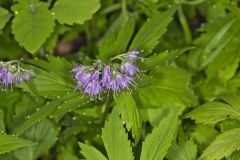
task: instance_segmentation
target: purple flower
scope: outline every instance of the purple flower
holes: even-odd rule
[[[101,83],[102,87],[107,88],[105,89],[110,89],[111,85],[111,71],[109,66],[105,66],[104,71],[103,69],[102,79],[100,83]]]
[[[102,88],[100,84],[99,83],[99,71],[94,71],[91,76],[90,79],[90,80],[86,85],[85,90],[84,88],[84,92],[92,96],[95,96],[99,94],[102,90]]]
[[[131,84],[133,82],[133,78],[132,77],[120,74],[118,74],[115,79],[111,82],[111,87],[113,91],[116,91],[122,89],[128,88],[129,84]]]
[[[5,68],[0,68],[0,83],[3,89],[7,90],[9,85],[12,85],[13,81],[13,78],[10,72],[7,72],[9,71]]]
[[[133,61],[135,61],[139,59],[138,54],[139,56],[139,51],[135,50],[128,52],[129,56],[129,59]]]
[[[138,71],[139,73],[139,70],[137,66],[133,64],[127,62],[127,63],[124,64],[124,70],[125,74],[132,76],[136,74]]]

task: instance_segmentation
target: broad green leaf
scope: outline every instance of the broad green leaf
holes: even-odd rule
[[[32,2],[33,3],[27,5],[32,6],[21,10],[20,10],[13,20],[12,31],[15,37],[19,44],[25,48],[25,49],[31,53],[35,53],[36,51],[40,49],[40,48],[50,35],[53,31],[54,27],[54,21],[53,17],[48,9],[48,7],[46,3],[40,2]]]
[[[196,97],[195,96],[189,86],[190,81],[190,77],[188,73],[185,71],[177,67],[169,66],[158,66],[160,67],[154,69],[150,71],[149,75],[145,77],[143,75],[142,79],[137,82],[139,86],[137,90],[136,89],[136,93],[141,103],[141,108],[159,108],[168,106],[169,107],[178,106],[183,107],[182,109],[187,106],[196,105],[197,101]]]
[[[30,146],[35,145],[33,142],[19,138],[15,136],[9,135],[0,134],[0,154],[3,154],[7,152],[13,151],[17,149]]]
[[[240,121],[238,120],[226,119],[228,120],[223,120],[225,121],[221,122],[219,126],[220,126],[221,132],[222,132],[232,129],[236,128],[240,128],[240,122],[239,124]]]
[[[117,31],[113,31],[108,34],[99,46],[99,57],[104,60],[108,60],[114,56],[125,53],[127,50],[128,45],[132,37],[134,31],[135,23],[134,19],[128,19],[126,22],[121,25],[121,27],[117,33]]]
[[[152,68],[162,64],[166,64],[170,62],[176,58],[180,55],[187,51],[191,49],[193,49],[193,47],[185,47],[187,48],[180,49],[169,51],[165,51],[160,53],[156,55],[151,56],[144,61],[144,62],[139,64],[141,68],[145,70],[149,69],[153,69]]]
[[[126,91],[127,92],[119,93],[115,98],[116,104],[115,106],[120,114],[121,114],[121,118],[125,123],[126,121],[126,126],[128,130],[128,131],[132,131],[132,134],[135,139],[135,143],[138,143],[140,136],[142,126],[142,122],[138,109],[137,105],[133,97],[130,92]]]
[[[240,149],[240,138],[239,140],[240,132],[240,128],[236,128],[236,129],[229,130],[218,135],[214,141],[205,149],[203,153],[200,157],[199,160],[219,160],[225,157],[227,157],[235,151]]]
[[[118,115],[117,111],[115,110],[113,110],[111,116],[110,114],[109,120],[105,122],[105,125],[102,131],[102,136],[103,142],[107,152],[109,160],[118,160],[122,159],[127,160],[134,160],[131,147],[130,142],[128,139],[128,136],[123,127],[122,121]]]
[[[157,14],[152,17],[151,19],[147,20],[144,24],[140,29],[134,38],[132,44],[131,42],[130,50],[136,50],[134,49],[140,50],[144,50],[144,54],[141,56],[145,56],[149,54],[154,48],[158,43],[158,41],[161,37],[166,31],[166,29],[167,25],[171,22],[172,18],[172,16],[175,12],[176,11],[176,7],[172,7],[174,8],[171,8],[161,14]]]
[[[216,123],[223,120],[230,118],[237,119],[239,119],[240,112],[240,108],[234,107],[228,104],[220,102],[208,102],[198,107],[186,115],[186,117],[193,119],[195,119],[197,123],[202,123],[207,124],[212,123]]]
[[[85,21],[91,19],[92,15],[93,14],[100,8],[100,4],[98,0],[75,0],[58,0],[54,5],[53,9],[52,10],[56,18],[60,23],[65,24],[73,25],[75,23],[79,24],[83,24],[84,22]]]
[[[178,115],[178,111],[174,109],[170,110],[169,109],[168,115],[162,119],[162,120],[157,127],[153,129],[152,133],[149,134],[146,138],[144,143],[143,144],[142,149],[141,156],[140,160],[162,160],[165,156],[171,144],[177,129]]]
[[[0,30],[4,28],[5,25],[8,21],[10,17],[10,15],[8,11],[9,10],[3,9],[5,8],[0,7]]]
[[[206,148],[219,133],[214,127],[215,126],[203,125],[198,125],[194,126],[193,130],[190,135],[191,135],[191,137],[196,143],[197,141],[198,147],[198,151],[201,152],[202,152],[202,150]]]
[[[29,60],[25,60],[24,62],[28,63],[36,73],[37,77],[36,75],[30,82],[19,85],[17,86],[21,88],[22,88],[26,91],[38,96],[46,97],[47,98],[52,99],[71,93],[75,88],[75,83],[73,78],[71,74],[71,71],[74,65],[70,62],[65,59],[59,57],[47,56],[47,61],[39,59]]]
[[[196,160],[197,156],[197,145],[192,141],[188,141],[180,145],[177,144],[173,144],[170,148],[167,155],[168,160]]]
[[[34,125],[39,122],[45,119],[53,113],[56,109],[59,106],[63,103],[67,103],[69,99],[73,98],[74,97],[78,95],[72,94],[71,95],[67,95],[55,100],[51,101],[50,103],[48,102],[42,107],[30,116],[29,116],[27,120],[18,126],[13,129],[13,132],[17,134],[17,135],[21,134]]]
[[[107,159],[102,153],[92,146],[86,145],[88,144],[80,143],[79,141],[79,145],[81,149],[81,153],[85,156],[86,159],[87,157],[87,160],[107,160]]]
[[[37,124],[28,130],[23,134],[23,137],[33,141],[37,143],[37,145],[20,149],[15,151],[14,154],[18,159],[19,160],[31,160],[36,159],[42,155],[44,153],[55,143],[57,139],[57,135],[59,131],[59,129],[55,126],[48,120],[45,120],[38,124]]]

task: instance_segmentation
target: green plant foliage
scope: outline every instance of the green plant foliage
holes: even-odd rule
[[[167,116],[163,118],[161,122],[159,124],[155,129],[153,129],[152,133],[146,137],[145,142],[143,143],[141,155],[141,160],[159,160],[163,159],[166,154],[168,149],[170,146],[173,139],[173,137],[176,131],[177,126],[178,118],[177,110],[170,110]]]
[[[109,118],[104,127],[102,132],[104,145],[106,149],[108,156],[110,160],[116,160],[120,159],[133,160],[132,150],[130,144],[130,142],[124,128],[123,127],[122,122],[116,111],[113,111],[113,112]]]
[[[30,3],[22,2],[22,1],[17,4],[16,8],[18,8],[21,10],[15,11],[16,15],[13,21],[13,23],[12,27],[15,38],[21,46],[22,46],[28,51],[32,53],[34,53],[37,51],[50,35],[53,31],[54,25],[54,19],[47,7],[47,4],[41,2],[37,3],[34,2]]]
[[[218,160],[228,156],[236,150],[239,150],[240,145],[239,144],[239,128],[235,129],[233,129],[225,132],[216,137],[216,138],[203,153],[199,159],[210,160],[214,159]]]
[[[0,134],[0,154],[1,154],[15,150],[21,148],[30,146],[35,145],[33,142],[23,139],[19,138],[15,136],[10,135]]]
[[[8,21],[10,17],[8,10],[4,9],[5,8],[0,7],[0,29],[3,29],[6,24]]]
[[[240,155],[240,48],[240,0],[60,0],[0,0],[0,160],[78,160],[82,159],[91,160],[240,160]]]
[[[129,132],[132,128],[132,134],[135,139],[136,143],[138,142],[140,138],[140,134],[142,126],[142,120],[140,114],[138,110],[138,107],[132,95],[128,92],[125,92],[116,96],[116,106],[118,111],[121,115],[122,120],[126,123],[126,126]]]
[[[171,160],[195,160],[197,156],[197,146],[192,142],[194,141],[188,141],[185,143],[180,145],[176,144],[173,144],[169,150],[168,155],[168,159]]]
[[[74,23],[83,24],[84,21],[90,19],[93,13],[94,13],[99,9],[100,5],[98,1],[99,0],[90,0],[86,1],[82,0],[78,0],[77,2],[73,0],[58,0],[54,5],[53,9],[52,10],[57,20],[61,23],[63,23],[71,25]]]

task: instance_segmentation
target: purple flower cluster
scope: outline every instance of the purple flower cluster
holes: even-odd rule
[[[5,91],[8,90],[9,85],[10,86],[12,87],[13,84],[19,84],[23,82],[24,81],[28,81],[33,75],[34,77],[34,72],[30,70],[26,70],[21,68],[19,65],[13,64],[12,65],[11,61],[9,62],[1,62],[0,71],[0,88]]]
[[[78,66],[73,69],[77,83],[77,88],[83,90],[85,94],[95,97],[96,96],[103,92],[113,91],[114,93],[121,90],[125,89],[129,89],[129,87],[134,85],[134,80],[136,76],[139,72],[140,71],[138,67],[135,65],[136,61],[140,59],[138,53],[139,55],[139,51],[131,51],[125,54],[119,55],[111,59],[119,59],[121,60],[121,64],[111,62],[107,65],[100,62],[97,63],[92,66]]]

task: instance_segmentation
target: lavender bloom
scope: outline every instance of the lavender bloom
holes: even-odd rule
[[[139,73],[139,70],[137,66],[133,64],[127,62],[127,63],[124,64],[124,72],[128,75],[132,76],[136,74],[138,71]]]
[[[129,85],[130,84],[132,83],[133,79],[132,77],[128,76],[125,75],[125,76],[121,74],[117,75],[115,79],[111,82],[111,87],[113,91],[117,91],[118,90],[127,88]]]
[[[0,83],[3,89],[7,90],[9,85],[12,85],[13,81],[13,78],[10,72],[7,72],[9,71],[5,68],[0,68]]]
[[[107,89],[110,89],[111,85],[110,82],[111,84],[111,74],[110,67],[108,66],[106,66],[103,71],[102,78],[101,82],[100,82],[102,86],[103,87]]]
[[[135,61],[139,59],[138,54],[139,56],[139,51],[135,50],[128,52],[129,56],[128,54],[130,60]]]
[[[95,96],[99,94],[102,90],[102,88],[100,84],[99,83],[99,71],[94,71],[90,78],[90,80],[86,86],[85,90],[83,91],[86,93],[92,96]]]

